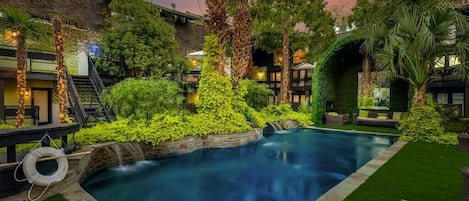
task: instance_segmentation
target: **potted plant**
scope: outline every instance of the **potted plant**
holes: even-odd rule
[[[464,122],[464,129],[458,136],[458,138],[459,150],[469,152],[469,128],[468,124],[469,122]],[[464,120],[462,121],[466,121],[468,120]]]

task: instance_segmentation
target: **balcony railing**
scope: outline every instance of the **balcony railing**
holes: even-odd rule
[[[50,73],[54,73],[55,71],[56,65],[55,61],[51,60],[34,59],[28,58],[27,61],[27,71],[30,72]],[[17,68],[17,62],[15,57],[1,56],[0,57],[0,69],[5,70],[16,70]]]

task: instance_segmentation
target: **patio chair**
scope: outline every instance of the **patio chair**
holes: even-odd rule
[[[339,114],[336,112],[327,112],[326,114],[325,112],[326,121],[326,125],[336,125],[343,126],[348,122],[349,118],[349,114]]]

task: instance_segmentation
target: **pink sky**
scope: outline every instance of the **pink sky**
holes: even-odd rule
[[[176,10],[183,11],[183,12],[187,11],[196,14],[204,14],[206,9],[204,4],[205,0],[147,0],[159,5],[170,8],[172,3],[176,3]],[[357,0],[324,0],[327,2],[326,9],[333,13],[333,15],[340,14],[340,16],[345,16],[349,15]],[[337,19],[340,21],[342,19]]]

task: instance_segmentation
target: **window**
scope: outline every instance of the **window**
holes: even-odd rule
[[[435,68],[449,67],[461,64],[460,60],[459,59],[456,55],[450,55],[448,56],[440,57],[436,59],[435,60]]]
[[[306,70],[300,70],[300,78],[303,79],[305,78]]]
[[[271,73],[270,74],[270,81],[274,82],[275,81],[281,81],[281,72],[273,72]]]
[[[313,70],[307,70],[307,78],[312,78]]]
[[[300,96],[298,95],[293,95],[293,102],[295,103],[299,103],[300,101]]]
[[[292,79],[298,79],[298,71],[292,71]]]
[[[448,104],[448,93],[437,93],[437,103],[440,104]]]
[[[461,115],[464,116],[464,93],[452,93],[452,104],[458,104],[462,105],[462,111]]]

